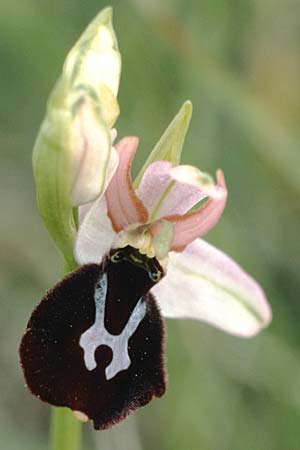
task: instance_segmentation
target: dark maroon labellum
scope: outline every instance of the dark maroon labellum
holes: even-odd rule
[[[159,397],[164,394],[166,387],[164,364],[164,324],[154,298],[148,291],[164,275],[163,270],[155,258],[148,258],[132,247],[128,246],[121,249],[113,250],[103,260],[102,265],[92,264],[83,266],[68,275],[46,294],[31,316],[20,346],[20,358],[27,384],[32,393],[44,401],[56,406],[66,406],[75,411],[80,411],[93,421],[95,429],[105,429],[125,418],[131,411],[146,404],[155,396]]]

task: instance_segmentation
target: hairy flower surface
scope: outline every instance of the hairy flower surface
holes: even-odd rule
[[[67,129],[72,128],[72,159],[67,151],[70,182],[66,191],[58,176],[50,190],[40,189],[39,195],[46,224],[60,249],[67,250],[71,244],[72,255],[65,259],[78,263],[79,267],[50,289],[32,314],[20,347],[21,363],[28,386],[34,395],[53,405],[70,407],[80,420],[93,420],[95,429],[105,429],[125,418],[133,410],[164,394],[166,387],[164,352],[164,317],[201,320],[235,335],[246,337],[254,336],[271,321],[271,311],[262,289],[243,269],[225,254],[199,239],[218,223],[226,204],[227,192],[223,171],[217,170],[216,180],[192,166],[180,165],[180,155],[191,112],[191,103],[185,103],[150,155],[134,184],[131,179],[131,166],[138,144],[138,137],[124,137],[113,147],[116,131],[110,130],[116,117],[116,97],[119,77],[119,62],[106,13],[87,30],[87,40],[81,38],[69,55],[64,68],[67,79],[79,78],[82,83],[97,85],[100,104],[96,108],[86,106],[95,98],[88,96],[89,89],[71,85],[71,96],[80,93],[75,105],[74,123],[65,122]],[[78,206],[78,225],[72,224],[72,234],[68,230],[69,219],[61,209],[54,222],[47,215],[49,206],[61,208],[63,198],[69,212]],[[79,52],[82,57],[82,42],[91,42],[91,54],[85,52],[82,65],[75,64]],[[52,149],[43,148],[41,160],[38,146],[38,179],[41,162]],[[103,63],[107,67],[101,76],[90,77],[90,71],[101,69]],[[61,240],[59,232],[68,237]],[[102,56],[97,60],[97,48]],[[42,167],[43,176],[48,168]]]

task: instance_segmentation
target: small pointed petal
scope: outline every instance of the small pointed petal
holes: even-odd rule
[[[149,166],[146,170],[137,191],[138,195],[148,210],[150,215],[150,222],[165,216],[183,214],[190,210],[196,204],[206,197],[207,195],[199,184],[190,182],[190,177],[183,178],[181,167],[187,166],[178,166],[173,168],[171,163],[167,161],[156,161]]]
[[[115,147],[119,156],[119,163],[118,168],[111,181],[106,191],[106,198],[108,210],[108,216],[110,217],[114,230],[118,232],[126,228],[128,225],[138,223],[146,223],[148,219],[148,213],[142,202],[136,194],[131,182],[130,171],[132,163],[138,144],[138,137],[126,137],[117,143]]]
[[[75,242],[74,251],[74,256],[77,263],[81,265],[92,263],[96,263],[100,264],[104,256],[110,249],[114,240],[116,235],[113,229],[110,221],[107,215],[107,208],[104,196],[103,197],[90,204],[79,208],[79,222],[80,224]]]
[[[218,169],[217,174],[217,184],[213,190],[210,185],[207,193],[210,197],[208,201],[197,210],[183,215],[174,215],[165,217],[165,220],[170,221],[174,226],[174,235],[171,249],[177,251],[182,251],[186,246],[197,238],[202,236],[217,224],[224,210],[227,198],[227,190],[224,177],[222,171]],[[154,225],[151,230],[152,233],[155,237],[156,231],[156,225]]]
[[[192,104],[190,101],[186,101],[183,105],[166,130],[152,151],[141,170],[134,183],[135,187],[138,187],[146,170],[150,164],[156,161],[168,161],[172,163],[172,165],[178,165],[180,161],[182,149],[191,118],[192,114]]]
[[[247,337],[255,335],[271,322],[271,310],[261,287],[236,263],[226,255],[209,244],[201,240],[196,240],[181,253],[173,252],[169,253],[169,260],[167,274],[151,291],[155,296],[164,316],[172,318],[188,318],[206,322],[232,334]]]

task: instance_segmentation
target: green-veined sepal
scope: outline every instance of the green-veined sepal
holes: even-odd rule
[[[186,101],[163,134],[158,142],[150,154],[137,177],[134,183],[135,187],[138,187],[144,173],[149,165],[155,161],[161,160],[162,161],[170,161],[174,166],[180,163],[182,149],[191,118],[192,114],[192,104],[190,101]]]

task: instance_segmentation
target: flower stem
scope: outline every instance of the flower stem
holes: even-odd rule
[[[81,430],[82,426],[80,422],[74,417],[71,411],[67,408],[57,407],[52,407],[51,426],[51,432],[50,436],[51,440],[50,447],[51,450],[79,450],[81,445]]]

